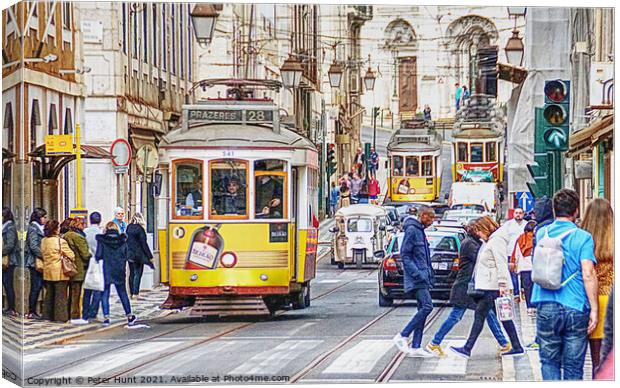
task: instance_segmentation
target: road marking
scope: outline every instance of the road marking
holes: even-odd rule
[[[311,321],[304,324],[292,330],[287,334],[291,337],[292,337],[299,332],[300,332],[305,329],[306,329],[311,326],[315,325],[321,320],[311,320]]]
[[[463,339],[456,339],[454,340],[447,340],[441,345],[447,357],[440,358],[426,359],[419,370],[419,374],[430,375],[466,375],[468,360],[455,354],[449,350],[450,346],[459,347],[463,345]],[[430,366],[434,363],[434,366]]]
[[[503,377],[503,381],[516,381],[516,374],[515,370],[514,363],[515,360],[511,357],[501,357],[502,363]]]
[[[320,280],[316,280],[312,283],[319,284],[324,284],[339,283],[343,281],[342,279],[324,279]]]
[[[355,283],[377,283],[379,282],[375,279],[358,279],[360,280],[356,280]]]
[[[47,350],[35,353],[24,354],[24,363],[47,360],[47,359],[51,359],[56,357],[65,356],[70,352],[74,350],[83,349],[91,344],[85,344],[83,345],[68,345],[47,349]]]
[[[233,346],[238,341],[215,341],[211,343],[207,343],[192,351],[189,351],[178,353],[171,357],[151,365],[145,369],[138,372],[140,376],[159,375],[175,375],[184,374],[187,369],[182,367],[183,365],[188,364],[215,354],[220,351]]]
[[[311,350],[324,341],[320,340],[291,340],[283,343],[274,348],[259,353],[228,373],[230,375],[274,375],[284,368],[294,359],[300,354],[305,352]]]
[[[126,348],[119,351],[114,351],[103,355],[92,360],[86,361],[79,365],[58,372],[50,377],[76,377],[81,376],[85,377],[102,375],[114,369],[122,366],[126,366],[132,361],[141,359],[150,354],[155,354],[183,343],[179,341],[159,341],[155,342],[150,342],[142,343],[136,346]]]
[[[323,371],[322,374],[347,374],[370,373],[377,363],[393,346],[392,340],[363,340],[342,354]]]

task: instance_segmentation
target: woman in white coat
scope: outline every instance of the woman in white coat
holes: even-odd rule
[[[482,292],[482,296],[476,299],[476,307],[474,321],[467,341],[463,347],[449,347],[456,354],[465,358],[469,358],[476,341],[482,330],[487,316],[490,309],[495,308],[495,299],[502,295],[512,295],[512,284],[507,259],[507,248],[510,237],[504,229],[499,229],[499,225],[489,216],[485,216],[477,222],[477,232],[481,240],[485,242],[480,249],[474,270],[473,278],[475,283],[475,289]],[[513,321],[501,321],[511,341],[512,349],[502,353],[502,356],[514,356],[523,355],[524,351],[522,347]]]

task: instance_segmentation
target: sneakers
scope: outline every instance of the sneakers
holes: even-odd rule
[[[525,352],[522,348],[520,349],[512,349],[506,352],[501,353],[501,356],[506,357],[510,357],[521,356],[525,354]]]
[[[71,319],[70,322],[71,324],[76,325],[85,325],[90,323],[88,322],[90,321],[79,318],[81,319]]]
[[[425,349],[426,351],[435,355],[438,357],[445,357],[446,355],[440,345],[432,344],[434,343],[430,342],[426,345]]]
[[[500,347],[500,353],[504,353],[509,351],[513,348],[512,347],[510,343],[505,344],[507,345],[501,346]]]
[[[533,342],[525,346],[525,349],[528,351],[538,351],[539,349],[539,344],[535,342]]]
[[[102,324],[104,326],[109,326],[111,322],[109,317],[105,317]]]
[[[392,339],[395,346],[402,352],[407,352],[408,347],[408,343],[407,338],[403,337],[400,333],[397,333]]]
[[[30,313],[26,315],[27,320],[28,319],[37,320],[43,320],[43,317],[42,317],[36,313]]]
[[[449,348],[452,352],[461,357],[467,359],[469,359],[471,355],[472,354],[463,347],[456,347],[450,346]]]
[[[429,352],[422,348],[410,348],[406,350],[406,355],[407,357],[426,358],[432,358],[436,356],[433,353]]]
[[[127,316],[128,324],[128,326],[132,326],[135,325],[137,319],[135,315],[133,314],[131,314]]]

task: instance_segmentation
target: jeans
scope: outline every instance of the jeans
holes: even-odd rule
[[[413,331],[413,336],[411,346],[413,348],[420,348],[422,340],[424,327],[425,325],[426,319],[433,309],[432,299],[428,289],[418,289],[414,291],[417,302],[417,312],[406,326],[400,334],[407,339]]]
[[[540,346],[539,351],[542,376],[543,380],[583,380],[584,363],[588,341],[587,331],[589,320],[589,311],[581,312],[554,302],[540,302],[537,307],[537,336]]]
[[[37,308],[37,304],[39,296],[44,284],[43,278],[43,274],[35,269],[34,267],[29,267],[30,277],[30,282],[29,305],[28,313],[36,313]]]
[[[87,320],[96,317],[98,312],[101,299],[101,291],[92,290],[88,289],[84,289],[82,303],[82,319]],[[97,306],[94,305],[95,300],[97,300]]]
[[[10,265],[5,269],[3,269],[2,276],[2,283],[6,293],[7,299],[7,305],[8,303],[7,309],[11,311],[15,311],[15,302],[14,279],[14,273],[16,266],[14,265]]]
[[[109,317],[110,313],[110,305],[109,301],[111,284],[106,284],[104,291],[95,295],[93,299],[93,306],[91,306],[91,315],[96,315],[96,308],[98,308],[99,301],[101,301],[103,310],[104,317]],[[124,283],[114,283],[115,288],[119,297],[125,313],[127,315],[131,314],[131,308],[125,285]]]
[[[514,296],[520,296],[520,291],[518,275],[516,273],[512,273],[513,272],[510,273],[513,287],[513,292]]]
[[[330,217],[334,217],[335,214],[337,210],[337,203],[330,203]]]
[[[131,295],[138,295],[140,290],[140,285],[142,274],[143,274],[144,264],[139,263],[129,262],[129,287]]]
[[[451,312],[435,335],[431,342],[435,345],[440,345],[444,338],[463,317],[467,309],[463,307],[453,307]],[[493,334],[501,347],[506,346],[508,342],[503,333],[501,327],[494,310],[490,309],[488,314],[486,320]]]
[[[527,309],[536,307],[531,303],[531,298],[533,286],[533,283],[531,279],[531,271],[522,271],[524,272],[520,272],[520,276],[521,284],[524,290],[525,297]]]
[[[464,347],[467,351],[471,352],[483,328],[485,319],[488,317],[489,311],[493,309],[495,300],[499,295],[499,291],[491,290],[485,290],[482,298],[477,301],[473,325],[466,343]],[[513,321],[501,321],[502,324],[509,338],[513,349],[518,351],[523,350],[517,334],[515,325]]]

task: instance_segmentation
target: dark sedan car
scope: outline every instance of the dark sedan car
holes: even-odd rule
[[[463,234],[454,231],[438,230],[427,230],[426,234],[430,244],[432,266],[435,276],[435,285],[431,292],[432,299],[448,300],[451,288],[456,276],[458,269],[460,245]],[[383,307],[392,306],[394,299],[414,299],[413,295],[405,294],[403,290],[403,267],[400,255],[400,247],[405,233],[399,233],[392,240],[388,248],[386,257],[380,263],[378,279],[379,283],[379,305]]]

